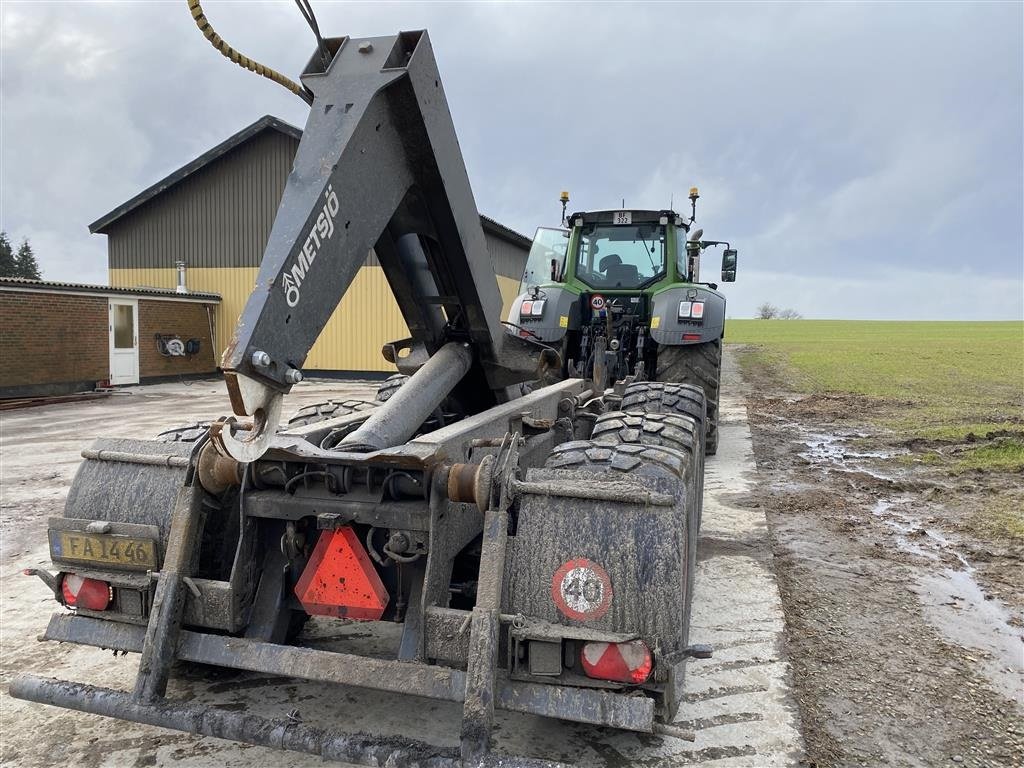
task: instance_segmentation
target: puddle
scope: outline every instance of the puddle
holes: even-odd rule
[[[896,498],[878,500],[871,511],[875,518],[893,532],[895,545],[900,551],[921,557],[939,566],[921,573],[915,590],[921,603],[925,619],[949,640],[977,654],[977,670],[995,690],[1024,710],[1024,632],[1010,625],[1011,614],[1004,604],[986,593],[974,577],[975,570],[942,531],[926,525],[913,511],[916,498]],[[890,452],[857,451],[850,448],[849,441],[864,436],[856,433],[843,434],[823,433],[802,430],[801,442],[807,447],[798,456],[826,472],[863,473],[888,483],[896,479],[869,468],[872,463],[890,459],[906,450]],[[960,566],[948,567],[950,557],[955,558]]]
[[[903,450],[892,452],[853,450],[847,443],[852,439],[867,437],[862,433],[839,434],[835,433],[821,433],[805,431],[801,440],[807,449],[797,454],[810,464],[822,467],[827,471],[832,470],[844,472],[852,472],[868,474],[878,480],[888,482],[893,481],[893,477],[878,472],[865,465],[869,462],[887,460],[907,451]]]
[[[936,562],[941,561],[941,553],[947,553],[958,559],[965,568],[970,567],[965,558],[951,546],[949,539],[938,529],[925,527],[920,518],[898,508],[911,500],[883,500],[877,501],[872,509],[872,515],[879,519],[886,526],[896,533],[895,539],[897,548],[904,552],[920,556]]]
[[[973,576],[973,568],[968,566],[961,570],[947,569],[922,576],[919,581],[918,594],[923,606],[926,619],[946,636],[961,646],[981,652],[982,657],[978,659],[979,671],[997,691],[1016,703],[1018,708],[1024,712],[1024,634],[1009,624],[1010,613],[1002,602],[987,595]]]
[[[907,499],[884,499],[876,502],[871,513],[895,533],[895,544],[900,550],[936,562],[942,561],[944,555],[951,555],[959,561],[961,568],[945,568],[927,573],[919,577],[916,592],[921,602],[926,620],[948,638],[962,647],[979,651],[978,670],[993,687],[1024,710],[1024,633],[1009,623],[1010,613],[1002,602],[986,594],[974,577],[974,569],[963,555],[956,551],[951,542],[941,530],[924,527],[920,518],[900,508],[913,500]]]

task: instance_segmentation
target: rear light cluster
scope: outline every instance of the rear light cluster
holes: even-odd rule
[[[113,591],[110,584],[104,581],[80,576],[76,574],[65,574],[61,589],[65,604],[70,607],[81,608],[94,611],[103,611],[108,607],[113,598]]]
[[[704,315],[704,301],[680,301],[678,311],[678,318],[683,319],[702,320]]]
[[[547,300],[541,299],[536,300],[526,300],[522,301],[520,309],[520,318],[537,318],[542,317],[544,306]]]
[[[583,644],[580,656],[582,666],[585,673],[589,678],[635,684],[644,683],[649,677],[653,668],[653,659],[649,649],[640,639],[622,643],[590,642]]]

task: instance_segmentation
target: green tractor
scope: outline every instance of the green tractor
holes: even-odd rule
[[[609,210],[564,214],[569,195],[562,193],[564,228],[538,228],[520,286],[520,293],[511,308],[507,325],[509,332],[560,350],[563,365],[562,376],[592,379],[598,392],[615,382],[661,382],[697,385],[704,391],[707,403],[706,454],[716,453],[722,339],[724,334],[726,299],[714,283],[700,281],[700,259],[703,249],[724,245],[721,282],[734,282],[738,255],[728,242],[701,239],[703,231],[694,228],[698,190],[690,189],[691,215],[687,218],[671,210]],[[644,395],[648,402],[659,394],[654,383]]]

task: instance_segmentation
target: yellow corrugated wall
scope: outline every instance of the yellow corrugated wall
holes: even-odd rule
[[[382,358],[380,350],[383,344],[408,337],[408,330],[381,269],[377,266],[364,266],[357,274],[352,285],[328,322],[307,358],[305,368],[309,370],[328,370],[382,372],[394,371],[394,367]],[[222,298],[216,316],[216,334],[219,354],[227,346],[236,323],[253,288],[258,272],[257,268],[189,268],[186,281],[190,290],[220,294]],[[176,269],[109,269],[110,285],[116,287],[148,287],[174,290],[177,282]],[[497,276],[503,303],[502,320],[518,292],[518,281],[502,276]]]

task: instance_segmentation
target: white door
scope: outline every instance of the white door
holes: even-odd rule
[[[138,301],[134,300],[110,299],[109,304],[110,374],[110,385],[130,384],[137,384],[139,380],[138,313]]]

